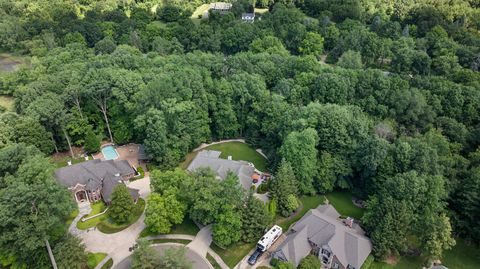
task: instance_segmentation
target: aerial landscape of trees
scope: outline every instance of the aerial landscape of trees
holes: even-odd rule
[[[25,63],[17,72],[0,73],[0,94],[14,98],[14,110],[0,113],[0,259],[4,265],[48,268],[48,257],[44,250],[47,238],[55,249],[81,247],[65,234],[65,220],[74,208],[68,192],[55,181],[48,155],[63,150],[74,156],[73,148],[84,146],[87,152],[98,151],[101,139],[120,144],[134,142],[143,144],[158,170],[151,173],[153,194],[147,200],[145,221],[151,232],[167,232],[186,217],[201,224],[212,224],[214,242],[223,248],[240,241],[253,242],[259,235],[257,231],[273,222],[270,210],[288,217],[298,206],[297,196],[323,194],[339,189],[351,191],[355,196],[366,201],[366,213],[360,221],[373,242],[373,255],[379,260],[408,253],[412,237],[425,260],[441,258],[442,252],[454,246],[456,236],[473,243],[480,241],[480,11],[478,2],[470,0],[446,1],[301,0],[234,1],[232,11],[224,15],[212,14],[208,19],[189,18],[196,7],[207,1],[154,0],[138,1],[0,0],[0,51],[25,57]],[[189,152],[201,143],[240,137],[265,153],[277,184],[271,184],[269,195],[275,203],[267,207],[243,190],[233,174],[220,183],[209,169],[190,173],[176,168]],[[261,8],[269,8],[255,23],[243,23],[238,15],[254,7]],[[113,213],[121,223],[128,201]]]

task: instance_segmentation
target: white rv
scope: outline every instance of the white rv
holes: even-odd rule
[[[261,251],[262,252],[264,252],[281,236],[282,232],[282,228],[276,225],[275,225],[258,241],[257,245],[257,249]]]

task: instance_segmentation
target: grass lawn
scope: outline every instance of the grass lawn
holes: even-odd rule
[[[301,198],[300,199],[300,203],[301,202],[303,206],[300,212],[293,217],[291,218],[283,218],[281,217],[276,221],[278,225],[282,227],[282,228],[285,233],[291,225],[295,222],[299,220],[308,210],[315,208],[319,205],[324,202],[324,197],[322,196],[316,195],[318,196],[305,196]]]
[[[85,230],[89,228],[91,228],[95,226],[102,221],[106,219],[106,214],[103,214],[103,215],[93,218],[83,222],[80,219],[77,223],[77,228],[81,230]],[[98,214],[102,212],[106,209],[106,205],[102,202],[100,201],[95,203],[91,204],[92,212],[86,216],[84,217],[89,217]]]
[[[106,253],[88,253],[87,258],[87,267],[90,269],[94,269],[107,255]]]
[[[443,257],[442,261],[445,266],[451,269],[461,268],[462,269],[470,269],[479,268],[480,260],[480,247],[473,245],[469,245],[462,239],[456,237],[456,245],[450,251],[445,251]]]
[[[354,205],[352,201],[352,193],[345,191],[335,191],[325,195],[329,201],[341,215],[345,216],[349,216],[354,218],[358,220],[363,216],[365,210]]]
[[[209,262],[214,268],[215,269],[222,269],[222,268],[216,261],[214,257],[207,253],[207,259]]]
[[[148,241],[152,243],[150,244],[154,244],[171,243],[177,243],[186,245],[187,244],[191,242],[191,240],[181,239],[153,239]]]
[[[203,17],[204,12],[208,10],[210,5],[211,4],[202,4],[201,6],[197,7],[197,9],[192,13],[191,18],[192,19],[199,19],[199,15],[202,15]]]
[[[14,101],[13,97],[4,95],[0,95],[0,108],[4,108],[5,111],[13,111],[14,109]],[[2,110],[3,109],[0,109],[0,114]]]
[[[100,268],[103,269],[108,269],[112,267],[113,265],[113,261],[111,258]]]
[[[388,263],[374,261],[370,266],[369,269],[421,269],[422,267],[422,258],[420,257],[401,257],[397,264],[393,265],[387,264]],[[452,268],[450,269],[454,269],[456,268]]]
[[[228,142],[209,146],[203,150],[214,150],[222,152],[220,158],[226,159],[231,155],[233,160],[242,160],[250,162],[254,164],[256,169],[267,172],[267,163],[265,158],[261,155],[253,148],[249,145],[245,143],[237,142]],[[178,166],[183,169],[186,169],[190,163],[196,156],[197,152],[192,152],[186,155],[185,161],[184,161]]]
[[[67,217],[66,222],[67,226],[69,226],[73,221],[75,217],[79,214],[79,210],[77,206],[76,205],[76,209]]]
[[[72,159],[72,158],[68,156],[69,157],[65,157],[59,160],[54,160],[52,157],[51,159],[58,169],[59,168],[60,168],[68,166],[68,161],[72,161],[72,164],[75,164],[80,163],[85,161],[85,159],[84,157],[76,158]],[[88,159],[91,160],[91,157]]]
[[[190,218],[186,217],[185,217],[183,222],[181,224],[175,225],[172,228],[170,233],[168,234],[180,234],[195,235],[199,232],[199,228],[198,227]],[[146,227],[140,234],[139,238],[150,236],[154,236],[159,234],[157,234],[151,233]]]
[[[139,199],[130,218],[130,219],[127,223],[121,224],[117,224],[111,221],[108,217],[108,212],[107,215],[106,213],[104,218],[101,222],[97,224],[97,228],[102,232],[108,234],[116,233],[125,229],[138,220],[142,214],[145,208],[145,200],[141,199]]]
[[[241,244],[236,244],[226,249],[223,249],[213,244],[210,246],[212,250],[214,250],[230,268],[233,268],[239,262],[255,247],[256,243],[249,243],[245,244],[239,243]]]
[[[269,11],[269,9],[267,8],[256,8],[255,7],[254,12],[258,14],[263,14]]]

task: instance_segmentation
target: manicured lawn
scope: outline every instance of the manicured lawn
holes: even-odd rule
[[[106,213],[102,215],[88,220],[84,222],[83,223],[80,219],[77,223],[77,228],[83,230],[94,227],[95,226],[102,221],[106,219]],[[101,201],[91,204],[92,210],[92,212],[86,216],[84,217],[89,217],[98,214],[102,212],[106,209],[106,205],[102,202]]]
[[[267,8],[256,8],[255,7],[254,12],[259,14],[263,14],[269,11],[269,9]]]
[[[456,245],[450,251],[445,251],[443,257],[442,261],[445,266],[451,269],[457,269],[455,268],[466,269],[472,269],[479,268],[480,260],[480,247],[473,245],[468,245],[463,239],[457,238],[456,241]]]
[[[316,195],[318,196],[305,196],[301,198],[300,199],[300,203],[301,202],[303,206],[300,212],[293,217],[291,218],[285,218],[279,217],[281,218],[277,219],[277,224],[282,227],[283,231],[286,232],[291,225],[295,222],[299,220],[302,216],[306,214],[308,210],[315,208],[319,205],[325,201],[324,197],[322,196]]]
[[[68,166],[68,161],[72,161],[72,164],[75,164],[80,163],[85,161],[85,159],[84,157],[76,158],[72,159],[71,157],[66,157],[59,160],[55,160],[52,158],[53,163],[55,164],[57,168],[60,168]],[[91,160],[92,159],[90,155],[89,160]]]
[[[266,161],[264,157],[257,152],[254,148],[247,144],[239,142],[229,142],[227,143],[218,144],[207,147],[206,150],[216,150],[222,152],[220,158],[228,159],[226,158],[231,155],[233,160],[242,160],[247,161],[253,163],[258,170],[263,171],[267,171]]]
[[[325,195],[329,201],[341,215],[345,216],[349,216],[354,218],[358,220],[363,216],[365,210],[354,205],[352,201],[352,193],[345,191],[335,191]]]
[[[207,259],[214,268],[215,269],[222,269],[222,267],[216,262],[215,258],[208,253],[207,254]]]
[[[106,253],[88,253],[87,260],[87,267],[90,269],[94,269],[107,255]]]
[[[229,247],[230,248],[224,249],[223,249],[213,244],[210,246],[222,259],[230,268],[232,268],[239,262],[255,247],[256,243],[252,243],[244,244],[240,243]]]
[[[5,111],[13,111],[14,109],[14,101],[13,97],[4,95],[0,95],[0,106],[2,109],[3,107]],[[2,110],[0,108],[0,114]]]
[[[106,217],[107,218],[101,221],[101,222],[97,224],[97,228],[102,232],[108,234],[115,233],[121,231],[125,229],[138,220],[142,214],[145,208],[145,200],[141,199],[139,199],[136,205],[132,215],[127,223],[121,224],[117,224],[111,221],[108,217],[108,213],[107,211]]]
[[[229,142],[225,143],[212,145],[203,150],[214,150],[222,152],[220,158],[226,159],[231,155],[233,160],[242,160],[253,163],[256,169],[266,172],[267,171],[267,163],[265,158],[261,155],[253,148],[249,145],[244,143],[238,142]],[[191,152],[186,156],[184,161],[178,165],[181,169],[186,169],[192,160],[194,159],[198,152]]]
[[[186,217],[185,217],[183,222],[181,224],[175,225],[172,228],[170,233],[168,234],[180,234],[195,235],[199,232],[199,228],[198,227],[190,218]],[[159,235],[157,234],[152,233],[146,228],[141,232],[139,237],[143,237]]]
[[[203,17],[204,12],[209,9],[210,4],[202,4],[201,6],[197,7],[197,9],[192,13],[191,18],[192,19],[199,19],[199,15],[202,15]]]
[[[186,245],[187,244],[191,242],[191,240],[181,239],[153,239],[148,241],[152,243],[153,244],[170,243],[177,243]]]

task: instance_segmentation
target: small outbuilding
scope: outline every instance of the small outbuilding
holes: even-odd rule
[[[241,18],[243,22],[253,23],[255,20],[255,13],[242,13]]]

